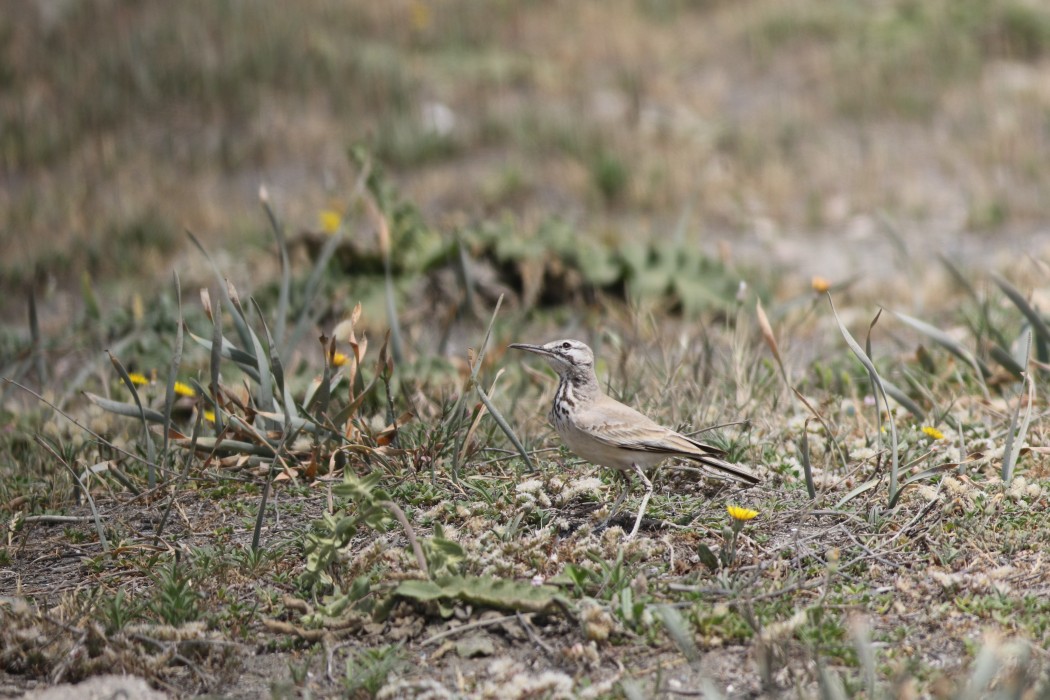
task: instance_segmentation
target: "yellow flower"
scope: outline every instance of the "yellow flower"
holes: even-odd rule
[[[344,365],[348,362],[348,357],[343,353],[337,352],[333,354],[332,362],[333,366],[339,367]]]
[[[215,415],[214,411],[210,410],[205,410],[203,414],[203,419],[211,423],[215,423]]]
[[[320,212],[319,217],[320,224],[322,231],[329,234],[333,234],[338,231],[341,225],[341,214],[337,211],[330,209],[325,209]]]
[[[748,521],[758,516],[758,511],[734,505],[727,505],[728,514],[735,520],[740,521]]]
[[[945,438],[944,434],[939,430],[934,427],[930,426],[925,426],[921,429],[923,433],[934,440],[940,440]]]
[[[132,383],[139,386],[149,384],[149,380],[146,376],[141,373],[133,372],[129,373],[129,377]]]
[[[196,397],[196,391],[189,385],[179,381],[174,382],[174,392],[178,395],[186,397]]]
[[[820,276],[813,276],[811,280],[811,287],[816,293],[821,294],[827,292],[831,285],[827,279]]]
[[[431,14],[430,9],[426,3],[417,0],[410,5],[410,21],[413,29],[418,32],[428,29],[431,24]]]

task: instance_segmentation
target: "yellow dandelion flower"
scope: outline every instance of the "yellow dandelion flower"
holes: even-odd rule
[[[758,511],[734,505],[727,505],[727,511],[731,518],[738,521],[748,521],[758,516]]]
[[[128,374],[132,384],[140,386],[149,384],[149,380],[143,373],[133,372]]]
[[[425,3],[417,0],[410,5],[410,21],[413,29],[418,32],[423,31],[429,28],[431,24],[431,12],[429,6]]]
[[[940,440],[944,439],[945,435],[941,431],[934,427],[930,426],[924,426],[921,431],[927,436],[934,440]]]
[[[320,225],[322,231],[328,234],[333,234],[338,231],[341,225],[341,214],[337,211],[330,209],[325,209],[320,212],[319,217]]]
[[[813,276],[811,280],[811,287],[815,293],[822,294],[828,291],[831,285],[827,279],[820,276]]]
[[[332,358],[332,362],[333,366],[341,367],[346,364],[348,360],[348,356],[346,354],[339,352],[335,352]]]
[[[176,395],[187,397],[196,397],[196,391],[189,385],[179,381],[174,382],[174,391]]]
[[[211,423],[215,423],[215,415],[214,411],[210,410],[205,410],[203,414],[204,420]]]

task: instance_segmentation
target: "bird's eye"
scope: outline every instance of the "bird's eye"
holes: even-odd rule
[[[566,350],[571,348],[571,344],[569,342],[565,342],[562,344],[562,348]]]

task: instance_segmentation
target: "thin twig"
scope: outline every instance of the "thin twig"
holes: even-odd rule
[[[556,652],[551,646],[544,642],[532,628],[531,619],[530,617],[518,612],[516,616],[521,626],[532,641],[546,651],[549,656],[555,656]]]
[[[485,627],[517,619],[519,613],[496,618],[484,619],[458,626],[437,634],[433,635],[420,643],[420,646],[426,646],[456,634],[474,629]],[[526,613],[525,618],[530,618],[534,613]]]
[[[381,501],[377,504],[386,508],[392,513],[402,526],[413,550],[419,567],[422,572],[429,574],[427,563],[423,550],[416,537],[413,529],[403,510],[397,504],[392,501]]]
[[[54,524],[61,524],[87,522],[92,522],[96,519],[92,516],[79,516],[57,515],[43,514],[45,515],[33,515],[22,518],[22,522],[29,523]],[[109,517],[100,514],[98,518],[104,518]]]

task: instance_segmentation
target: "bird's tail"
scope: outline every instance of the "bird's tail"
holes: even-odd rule
[[[699,453],[687,455],[693,460],[699,463],[716,475],[729,478],[733,480],[751,485],[758,484],[762,480],[745,467],[730,463],[721,458],[726,452],[709,445],[690,439],[693,444],[699,449]]]
[[[728,462],[717,457],[709,455],[704,455],[691,458],[719,476],[727,477],[733,480],[750,485],[754,485],[760,482],[761,479],[745,468]]]

